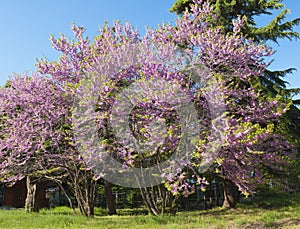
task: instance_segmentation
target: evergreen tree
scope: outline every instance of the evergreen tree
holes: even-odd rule
[[[214,26],[221,26],[226,34],[227,33],[232,32],[233,27],[232,24],[232,20],[236,20],[239,16],[243,18],[245,24],[241,32],[249,38],[256,42],[266,42],[271,41],[278,43],[278,39],[287,39],[291,40],[295,38],[299,38],[299,34],[293,30],[294,27],[300,24],[300,18],[297,18],[291,21],[286,21],[286,15],[290,12],[281,1],[283,0],[259,0],[261,1],[253,0],[205,0],[201,2],[209,2],[214,8],[214,12],[219,18],[210,18],[210,23]],[[289,95],[300,92],[300,89],[287,89],[286,86],[287,82],[283,80],[285,76],[293,72],[296,69],[292,68],[280,71],[273,71],[267,70],[261,78],[261,82],[267,87],[268,91],[274,94],[280,93],[281,94]],[[169,11],[181,14],[187,9],[189,11],[192,0],[177,0]],[[266,26],[258,27],[254,17],[265,15],[272,15],[275,10],[280,10],[280,13],[270,22]],[[296,103],[300,101],[293,101]]]

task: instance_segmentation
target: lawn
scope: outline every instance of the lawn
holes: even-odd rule
[[[119,216],[106,216],[104,210],[97,208],[95,218],[89,218],[73,215],[70,209],[66,207],[60,207],[53,209],[44,209],[37,213],[27,213],[22,210],[0,210],[0,228],[80,228],[158,228],[250,228],[300,228],[300,193],[296,194],[284,195],[258,199],[251,201],[247,201],[238,205],[237,208],[228,210],[221,208],[217,208],[206,211],[192,211],[178,212],[176,216],[166,216],[154,217],[149,215],[145,215],[145,211],[137,209],[125,209],[119,210]]]

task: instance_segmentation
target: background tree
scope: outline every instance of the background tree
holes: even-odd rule
[[[272,41],[276,43],[281,39],[288,39],[290,40],[299,38],[299,34],[293,30],[295,26],[298,26],[300,22],[300,17],[290,21],[285,21],[286,15],[291,11],[285,7],[282,0],[265,0],[261,1],[251,0],[234,0],[230,1],[222,0],[202,0],[201,4],[208,2],[213,7],[213,11],[216,15],[216,17],[207,19],[212,26],[221,26],[224,33],[231,33],[233,30],[232,21],[238,19],[238,17],[242,17],[244,21],[244,25],[240,32],[245,35],[249,39],[255,42],[268,42]],[[290,69],[275,71],[266,70],[260,78],[261,82],[265,86],[268,93],[276,94],[279,93],[286,96],[293,96],[299,92],[299,89],[286,89],[287,82],[283,78],[288,74],[292,73],[295,69],[291,68]],[[177,0],[171,8],[170,11],[181,15],[185,10],[190,10],[192,0]],[[267,15],[273,15],[277,10],[281,10],[279,14],[265,26],[258,27],[255,19],[260,16]],[[297,99],[293,102],[297,105]]]

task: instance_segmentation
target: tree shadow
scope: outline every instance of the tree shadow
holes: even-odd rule
[[[269,224],[265,225],[268,227],[275,228],[273,229],[277,228],[290,227],[295,226],[299,226],[300,229],[300,219],[293,218],[289,218],[287,219],[283,219],[279,221],[275,222],[273,222]]]

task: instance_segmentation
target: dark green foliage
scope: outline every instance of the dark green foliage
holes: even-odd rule
[[[277,43],[279,38],[289,38],[287,39],[299,38],[299,34],[293,31],[293,27],[300,24],[300,18],[295,19],[291,21],[285,21],[286,16],[290,11],[284,7],[286,6],[280,2],[283,0],[213,0],[208,0],[208,2],[214,6],[214,12],[218,15],[219,19],[214,21],[214,24],[217,25],[223,26],[227,32],[231,31],[232,27],[231,22],[236,19],[241,15],[246,21],[246,26],[243,32],[250,38],[254,39],[256,41],[267,41],[271,40]],[[255,20],[255,16],[268,15],[272,15],[274,10],[281,10],[281,12],[267,25],[263,27],[257,27]],[[183,13],[188,8],[192,1],[190,0],[178,0],[172,7],[169,11],[179,14]]]
[[[244,20],[245,26],[241,32],[249,38],[256,42],[265,42],[272,41],[278,43],[278,39],[288,39],[290,40],[299,38],[299,34],[293,30],[295,26],[300,25],[300,17],[290,21],[286,21],[286,15],[290,12],[284,5],[282,0],[206,0],[202,1],[205,2],[209,2],[214,7],[214,11],[218,17],[217,20],[213,19],[209,19],[211,24],[214,26],[222,26],[224,33],[231,33],[233,28],[232,21],[242,17]],[[287,93],[292,91],[286,89],[287,82],[282,79],[288,74],[292,73],[295,69],[291,68],[286,70],[276,71],[266,71],[263,77],[261,77],[261,81],[273,94],[282,93]],[[169,11],[179,14],[182,14],[185,10],[190,8],[191,0],[177,0]],[[273,15],[275,11],[279,11],[279,14],[274,17],[268,24],[262,27],[257,26],[257,24],[255,20],[257,16],[268,15]],[[294,89],[292,94],[296,94],[300,93],[300,89]],[[285,90],[278,90],[280,88]]]

